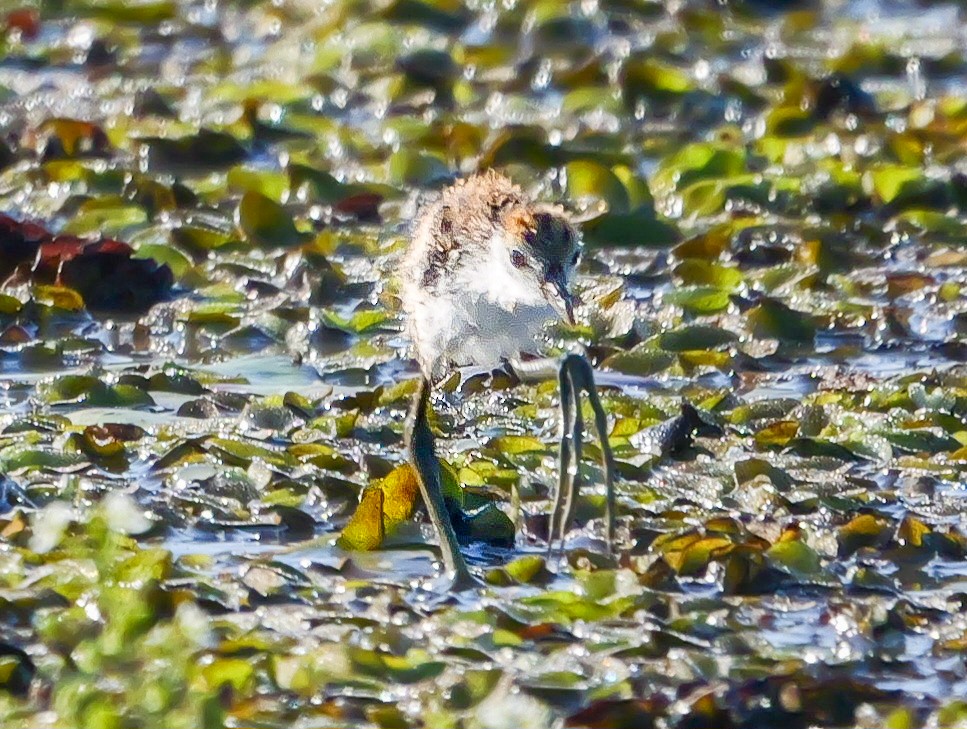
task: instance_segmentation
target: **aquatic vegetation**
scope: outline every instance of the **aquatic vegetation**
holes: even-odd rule
[[[0,16],[0,725],[15,727],[419,726],[650,727],[965,727],[967,408],[967,101],[962,6],[945,3],[706,2],[373,0],[198,2],[194,0],[25,0]],[[517,386],[500,372],[448,380],[435,407],[448,504],[485,587],[454,599],[436,591],[430,534],[402,448],[402,417],[416,382],[401,341],[393,270],[418,200],[467,171],[497,165],[539,197],[563,201],[581,219],[586,243],[578,324],[551,332],[551,350],[582,342],[598,368],[616,462],[620,551],[609,557],[602,542],[603,492],[583,494],[561,563],[544,558],[558,433],[555,383]],[[588,443],[582,481],[601,484],[598,450]]]

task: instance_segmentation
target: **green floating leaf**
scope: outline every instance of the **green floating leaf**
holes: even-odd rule
[[[656,194],[667,195],[675,191],[681,191],[697,182],[735,178],[745,172],[745,156],[743,152],[717,143],[702,142],[687,145],[669,157],[662,160],[652,179],[653,189]]]
[[[507,435],[493,438],[488,442],[487,447],[500,453],[515,455],[523,453],[530,453],[545,452],[548,448],[540,439],[530,436]]]
[[[120,197],[111,196],[89,200],[81,205],[74,216],[63,228],[63,232],[82,236],[93,235],[119,235],[132,227],[144,224],[148,219],[147,213],[141,206],[132,204]]]
[[[538,555],[527,555],[513,560],[505,565],[504,568],[507,572],[516,582],[526,584],[532,583],[542,575],[547,574],[546,563],[544,558]]]
[[[478,541],[497,546],[512,547],[515,541],[515,529],[512,520],[499,508],[492,503],[467,516],[464,525],[467,535],[471,541]]]
[[[762,459],[754,458],[735,462],[734,466],[735,478],[740,485],[760,476],[766,476],[780,491],[786,491],[794,485],[795,481],[785,470],[781,469]]]
[[[737,341],[737,335],[729,330],[719,327],[699,325],[692,325],[664,332],[657,337],[658,346],[667,352],[679,352],[716,349]]]
[[[787,452],[804,458],[827,457],[850,461],[856,461],[863,460],[863,456],[859,453],[853,451],[845,446],[826,439],[811,437],[794,437],[787,442]]]
[[[683,261],[675,268],[674,272],[684,283],[689,285],[710,287],[730,292],[734,291],[742,285],[744,278],[741,270],[737,267],[730,267],[704,260],[690,258]]]
[[[231,236],[226,232],[210,228],[195,226],[182,226],[171,230],[172,241],[191,252],[207,255],[208,252],[229,244],[232,240]]]
[[[730,305],[730,298],[728,292],[716,288],[699,286],[679,288],[664,295],[663,300],[667,302],[681,307],[686,311],[695,315],[706,315],[715,313],[725,310]]]
[[[787,341],[803,343],[811,343],[814,339],[817,327],[813,317],[809,314],[792,309],[781,302],[771,299],[764,299],[745,315],[755,336],[765,338],[774,338]]]
[[[297,229],[292,217],[283,206],[258,192],[250,191],[244,194],[237,208],[236,221],[248,240],[262,247],[270,248],[295,246],[304,242],[305,238]]]
[[[648,343],[642,343],[625,352],[619,352],[605,359],[601,366],[605,368],[631,375],[644,376],[652,375],[665,370],[674,364],[676,359],[672,354],[656,349]]]
[[[670,102],[694,89],[694,81],[687,73],[672,66],[656,61],[650,52],[628,57],[621,71],[620,77],[621,89],[627,105],[632,109],[640,99],[661,102]]]
[[[21,471],[53,471],[72,470],[87,461],[85,457],[77,453],[57,452],[48,451],[41,448],[27,448],[13,447],[4,449],[0,454],[0,471],[7,473],[13,473]]]
[[[155,137],[148,137],[138,140],[141,146],[141,152],[148,169],[152,171],[170,171],[179,172],[187,170],[209,170],[213,168],[224,168],[243,161],[247,156],[247,151],[234,136],[226,132],[212,130],[202,128],[195,134],[179,138]]]
[[[803,542],[796,540],[778,541],[764,553],[771,565],[797,578],[806,578],[820,574],[822,567],[820,557],[813,549]]]
[[[382,199],[398,195],[396,188],[385,185],[350,183],[341,182],[328,172],[305,165],[292,164],[287,169],[292,190],[311,201],[333,206],[340,212],[353,213],[358,216],[375,215]]]
[[[682,239],[678,229],[672,222],[659,217],[650,207],[646,206],[633,212],[627,213],[606,213],[584,223],[582,227],[583,236],[588,246],[601,248],[622,247],[666,248],[676,244]]]
[[[37,135],[42,141],[44,157],[48,160],[62,160],[72,158],[100,157],[105,155],[112,149],[109,139],[101,126],[90,122],[67,118],[50,118],[41,123],[37,129]],[[67,169],[75,170],[82,176],[86,168],[71,166]]]
[[[882,434],[888,441],[895,446],[909,453],[936,453],[957,451],[962,445],[958,440],[945,434],[938,434],[926,429],[912,429],[904,431],[893,431]]]
[[[168,266],[177,280],[182,281],[193,268],[192,262],[186,255],[170,245],[154,244],[144,244],[139,246],[133,256],[134,258],[155,260],[158,264],[164,264]]]
[[[882,166],[869,172],[869,180],[873,191],[883,203],[890,203],[898,199],[904,192],[917,186],[923,177],[924,171],[918,167],[890,166]]]
[[[396,467],[383,479],[375,482],[364,490],[360,503],[339,538],[339,544],[349,550],[368,551],[380,548],[386,537],[392,534],[398,525],[410,519],[421,498],[419,483],[413,467],[408,463]],[[463,507],[464,495],[451,466],[441,460],[441,486],[444,498],[458,509]]]
[[[864,177],[864,186],[884,204],[897,208],[914,207],[932,209],[944,209],[951,203],[952,197],[949,184],[943,180],[928,177],[923,168],[918,166],[882,165],[869,170]]]
[[[353,313],[351,317],[345,318],[330,310],[325,310],[321,312],[323,320],[328,326],[353,334],[361,334],[378,330],[393,318],[391,314],[384,309],[364,309]]]
[[[451,172],[445,161],[437,157],[417,151],[404,149],[394,153],[389,160],[389,173],[391,181],[398,185],[407,185],[430,186],[450,180],[452,176]]]
[[[384,496],[382,506],[384,518],[385,531],[389,532],[398,524],[410,518],[420,497],[419,483],[415,472],[410,464],[405,464],[396,468],[382,480],[379,484]]]
[[[229,170],[227,177],[227,183],[230,190],[236,192],[244,192],[254,191],[276,202],[283,202],[289,190],[289,178],[285,173],[267,170],[254,169],[242,166],[236,166]]]
[[[668,564],[678,574],[684,576],[690,576],[704,573],[711,561],[723,557],[734,548],[732,540],[722,537],[704,537],[691,540],[680,549],[672,549],[664,552],[663,557]]]
[[[251,661],[241,658],[227,658],[223,657],[217,659],[203,668],[202,673],[210,689],[218,690],[227,685],[236,691],[246,691],[254,679],[255,669]]]
[[[565,169],[567,184],[567,194],[573,199],[591,198],[601,200],[607,203],[609,211],[620,213],[628,213],[630,206],[628,193],[623,183],[609,168],[595,162],[587,160],[579,160],[566,164]]]
[[[0,315],[7,316],[15,315],[21,311],[23,305],[17,298],[9,295],[0,293]]]
[[[177,14],[177,4],[172,0],[68,0],[68,5],[77,8],[89,17],[102,19],[116,23],[137,23],[145,25],[155,26],[163,22],[173,20]]]
[[[88,426],[82,434],[73,434],[72,438],[75,442],[77,448],[92,458],[108,459],[123,455],[125,451],[124,441],[114,436],[107,428],[100,426]]]
[[[67,311],[80,311],[84,309],[85,305],[84,301],[80,294],[72,289],[61,286],[38,285],[33,290],[33,296],[36,301],[48,304]]]
[[[407,684],[430,680],[440,675],[446,669],[446,662],[423,660],[415,655],[399,656],[384,652],[352,646],[347,646],[347,656],[353,665],[360,673],[384,680]]]
[[[560,150],[547,143],[545,130],[535,127],[509,127],[499,133],[491,145],[484,153],[480,161],[480,168],[499,167],[515,164],[525,164],[537,170],[546,169],[562,161]]]
[[[928,538],[933,532],[928,526],[918,519],[908,514],[903,520],[897,530],[897,540],[901,545],[917,548],[923,547],[925,538]]]
[[[53,404],[64,403],[81,403],[94,407],[132,407],[154,405],[154,401],[147,392],[134,386],[122,384],[108,385],[96,377],[88,375],[65,375],[39,386],[38,391],[45,400]]]

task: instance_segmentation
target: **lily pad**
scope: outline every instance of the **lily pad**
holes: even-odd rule
[[[298,245],[305,241],[305,237],[298,230],[292,217],[283,206],[258,192],[250,190],[243,195],[236,212],[236,222],[249,241],[259,246],[269,248],[282,248]]]

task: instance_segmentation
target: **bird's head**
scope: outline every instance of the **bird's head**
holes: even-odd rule
[[[506,232],[497,255],[505,256],[507,271],[519,286],[535,291],[567,322],[574,324],[573,310],[577,300],[571,291],[575,270],[580,260],[581,248],[578,233],[562,209],[553,206],[527,205],[507,211],[503,226]]]

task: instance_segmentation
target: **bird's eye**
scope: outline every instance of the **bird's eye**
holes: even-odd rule
[[[580,258],[580,251],[575,251],[572,257],[571,262],[571,266],[577,266],[578,263]]]
[[[514,249],[511,253],[511,262],[514,267],[519,269],[525,267],[527,263],[525,254],[519,250]]]

